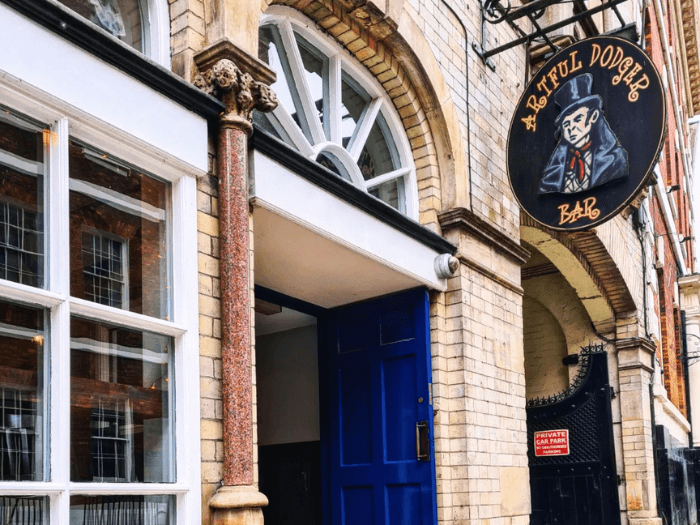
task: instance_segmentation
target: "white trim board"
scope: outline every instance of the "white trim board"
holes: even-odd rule
[[[400,232],[388,224],[358,209],[351,204],[325,191],[255,150],[250,168],[254,174],[254,183],[251,187],[251,197],[255,197],[254,205],[266,209],[334,242],[415,280],[417,285],[421,284],[443,292],[446,288],[446,280],[437,278],[433,261],[440,253]]]
[[[0,46],[10,52],[4,54],[0,66],[0,80],[4,72],[126,133],[151,145],[199,170],[207,171],[207,123],[205,119],[194,114],[124,73],[34,23],[7,6],[0,4]]]

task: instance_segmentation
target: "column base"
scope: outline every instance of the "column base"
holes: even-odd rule
[[[253,486],[221,486],[208,503],[211,509],[211,525],[263,525],[262,507],[268,506],[268,499]]]

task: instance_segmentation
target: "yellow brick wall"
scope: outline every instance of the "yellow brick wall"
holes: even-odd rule
[[[223,449],[222,402],[221,398],[222,386],[220,298],[218,209],[217,210],[218,180],[211,172],[198,181],[198,248],[200,359],[201,460],[202,476],[202,524],[209,524],[209,510],[208,503],[218,487],[223,476]]]
[[[562,359],[568,354],[565,335],[561,327],[552,313],[539,302],[526,296],[523,302],[525,362],[526,394],[528,399],[551,396],[559,393],[565,390],[569,383],[569,374],[566,366],[562,364]]]

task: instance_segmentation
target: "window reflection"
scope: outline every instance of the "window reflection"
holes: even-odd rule
[[[341,83],[341,109],[342,145],[346,148],[350,147],[350,141],[358,124],[363,111],[371,100],[368,94],[356,84],[347,74],[343,72]]]
[[[368,189],[369,193],[393,207],[401,211],[400,203],[403,202],[403,193],[404,189],[403,184],[403,179],[392,179]]]
[[[118,482],[174,482],[172,434],[171,373],[172,339],[161,335],[117,327],[73,317],[71,321],[71,481]]]
[[[325,130],[326,138],[330,140],[330,131],[324,121],[324,117],[327,113],[324,100],[328,98],[325,92],[327,89],[327,83],[323,79],[328,77],[327,66],[327,60],[319,54],[315,53],[315,48],[298,35],[296,37],[310,95],[317,113],[316,115]]]
[[[70,148],[70,232],[71,254],[71,296],[168,320],[170,307],[168,254],[167,250],[168,184],[140,172],[115,160],[72,142]]]
[[[44,218],[43,214],[45,138],[49,136],[49,131],[25,122],[3,111],[0,115],[0,278],[36,287],[43,287],[44,262]]]
[[[0,522],[4,525],[43,525],[49,523],[48,516],[48,497],[24,496],[19,496],[15,497],[7,496],[2,496],[0,499]]]
[[[70,496],[70,525],[102,524],[109,525],[167,525],[174,522],[174,498],[170,496]]]
[[[276,29],[270,26],[260,27],[259,36],[259,58],[269,65],[276,73],[276,81],[270,87],[275,93],[281,106],[284,107],[296,124],[303,129],[308,139],[312,139],[305,119],[300,119],[299,114],[304,114],[296,91],[293,93],[288,80],[291,76],[288,63],[284,55],[280,56],[279,49],[279,37]]]
[[[143,52],[143,26],[141,9],[138,0],[58,0],[59,2],[137,50]]]
[[[392,152],[389,148],[384,131],[380,125],[381,116],[378,116],[369,134],[366,144],[358,161],[358,165],[365,180],[369,180],[383,174],[393,171],[395,168]]]
[[[44,311],[37,309],[4,302],[0,302],[0,481],[37,481],[43,479],[43,465],[44,377],[44,354],[45,330]]]

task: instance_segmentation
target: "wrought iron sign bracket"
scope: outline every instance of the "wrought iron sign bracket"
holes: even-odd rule
[[[699,361],[700,361],[700,350],[696,350],[692,351],[686,351],[686,355],[683,358],[684,364],[687,368],[692,365]],[[686,333],[686,337],[689,338],[691,337],[697,339],[700,343],[700,337],[694,334]],[[696,341],[696,348],[698,344]]]
[[[578,22],[583,23],[589,36],[597,35],[597,31],[591,17],[608,9],[612,9],[620,23],[621,29],[626,25],[617,5],[627,0],[605,0],[598,6],[588,9],[584,0],[533,0],[516,9],[511,6],[511,0],[505,0],[505,5],[499,0],[481,0],[481,6],[482,28],[481,33],[481,43],[473,42],[473,48],[484,64],[495,72],[495,66],[489,58],[524,43],[528,43],[540,37],[550,48],[552,53],[556,53],[559,49],[548,35],[554,31]],[[505,22],[516,33],[517,38],[492,49],[486,49],[486,31],[487,23],[494,25]],[[574,15],[548,26],[542,27],[538,21],[544,14],[548,7],[564,3],[574,3]],[[521,24],[523,19],[527,19],[532,24],[532,30],[522,29]]]

